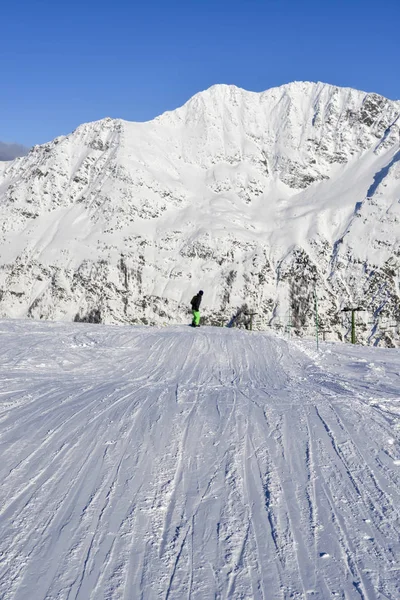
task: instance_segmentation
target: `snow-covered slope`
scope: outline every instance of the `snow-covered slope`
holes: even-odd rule
[[[181,326],[166,328],[102,326],[7,320],[0,323],[0,597],[4,600],[84,600],[223,599],[230,600],[297,599],[398,600],[400,596],[400,350],[323,343],[319,354],[309,341],[290,342],[262,333],[207,327],[197,330]]]
[[[186,319],[187,302],[199,288],[205,289],[204,308],[209,324],[227,321],[244,302],[259,315],[260,325],[284,326],[290,320],[298,332],[308,333],[313,326],[313,289],[317,290],[323,327],[336,339],[346,333],[347,325],[342,323],[342,307],[362,304],[365,309],[359,340],[392,345],[398,338],[399,307],[400,225],[400,103],[372,94],[322,84],[296,82],[258,94],[221,84],[194,96],[187,104],[148,123],[133,123],[109,119],[83,125],[70,135],[33,149],[28,156],[0,166],[0,205],[2,224],[0,239],[0,315],[7,316],[111,322],[178,322]],[[389,322],[378,322],[383,315]]]

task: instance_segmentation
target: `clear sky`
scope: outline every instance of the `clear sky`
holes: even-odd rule
[[[200,1],[162,0],[100,1],[86,0],[65,2],[61,0],[5,0],[0,11],[0,140],[31,145],[45,142],[75,129],[79,124],[108,116],[143,121],[180,106],[196,93],[216,83],[234,84],[252,91],[260,91],[295,80],[319,81],[376,92],[393,99],[400,99],[400,0],[206,0]]]

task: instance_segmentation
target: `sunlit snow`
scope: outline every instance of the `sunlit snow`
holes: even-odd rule
[[[314,325],[310,287],[317,288],[321,316],[333,341],[346,333],[340,322],[342,307],[363,305],[366,310],[359,340],[369,344],[399,345],[400,193],[400,103],[371,93],[319,83],[295,82],[260,93],[249,92],[233,86],[217,85],[192,97],[185,105],[144,124],[109,118],[79,126],[73,133],[32,149],[28,156],[0,166],[0,317],[93,321],[93,315],[103,323],[169,324],[183,321],[183,308],[200,287],[209,293],[204,315],[212,326],[228,319],[245,302],[267,323],[279,327],[296,301],[306,305],[300,333],[310,334]],[[292,298],[292,282],[303,288],[303,298]]]
[[[121,599],[310,599],[400,599],[400,351],[321,342],[318,353],[314,341],[292,341],[266,333],[207,327],[194,330],[184,325],[163,328],[103,326],[22,321],[0,321],[0,596],[2,600]]]

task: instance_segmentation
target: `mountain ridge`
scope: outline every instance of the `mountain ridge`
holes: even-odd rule
[[[377,95],[320,83],[296,82],[260,93],[246,91],[234,86],[215,86],[194,96],[183,106],[142,124],[108,118],[79,126],[73,133],[32,149],[28,156],[0,168],[0,193],[2,216],[0,283],[0,316],[69,319],[90,319],[96,313],[102,322],[176,322],[186,318],[187,299],[197,287],[210,288],[204,316],[212,322],[224,322],[245,303],[261,314],[260,322],[281,327],[288,313],[297,313],[296,332],[309,334],[313,326],[312,290],[316,287],[321,299],[322,320],[327,322],[335,339],[347,334],[340,313],[342,306],[367,296],[372,327],[362,327],[362,342],[397,344],[398,328],[383,335],[378,316],[398,321],[399,287],[396,275],[400,260],[398,228],[400,188],[399,103]],[[376,294],[382,284],[385,292]]]
[[[29,148],[21,144],[15,143],[7,143],[0,140],[0,162],[11,161],[18,157],[26,155],[29,150]]]

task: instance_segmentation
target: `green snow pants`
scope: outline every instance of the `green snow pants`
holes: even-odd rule
[[[192,322],[192,326],[199,326],[200,322],[200,312],[195,310],[192,310],[193,318]]]

